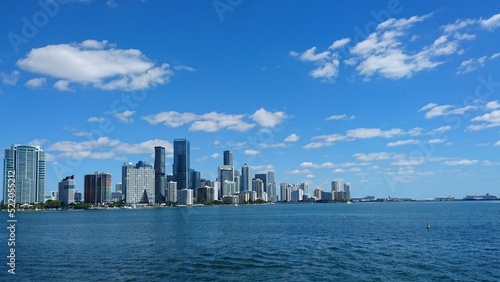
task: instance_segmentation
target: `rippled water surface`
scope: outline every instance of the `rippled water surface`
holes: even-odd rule
[[[500,281],[500,201],[491,202],[398,203],[312,204],[278,204],[274,205],[166,208],[126,210],[122,209],[112,210],[23,212],[17,212],[16,248],[16,276],[8,275],[6,264],[2,263],[1,281],[8,279],[23,281],[248,281],[448,281]],[[2,239],[1,254],[5,262],[8,249],[6,240]],[[2,238],[9,236],[4,228],[1,232]]]

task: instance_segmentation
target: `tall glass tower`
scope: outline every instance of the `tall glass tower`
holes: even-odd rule
[[[231,151],[227,150],[225,151],[223,151],[223,165],[229,166],[233,166],[233,155]]]
[[[189,178],[190,170],[190,142],[186,139],[175,139],[173,144],[174,148],[173,157],[173,181],[177,183],[177,189],[180,190],[189,188],[189,184],[190,176]]]
[[[45,155],[39,146],[21,145],[12,145],[11,148],[5,149],[4,170],[4,182],[3,186],[4,196],[4,204],[7,204],[8,194],[8,178],[14,178],[11,176],[15,175],[16,193],[16,203],[28,204],[33,203],[45,202],[46,167]]]
[[[155,202],[160,203],[165,201],[165,197],[164,192],[166,187],[165,180],[165,147],[155,146],[155,159],[154,163],[155,177]]]
[[[252,181],[253,177],[252,176],[251,167],[247,164],[245,163],[242,167],[241,171],[241,175],[240,182],[241,187],[240,191],[252,191]]]

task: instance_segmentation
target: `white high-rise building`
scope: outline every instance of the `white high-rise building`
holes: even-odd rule
[[[349,182],[345,182],[344,184],[344,188],[345,198],[346,200],[350,200],[351,198],[351,191],[350,184]]]
[[[173,181],[170,181],[166,183],[166,189],[167,201],[170,202],[177,203],[177,183]]]
[[[74,202],[75,186],[74,175],[65,178],[59,182],[59,190],[58,188],[59,194],[59,201],[60,199],[62,206],[66,206]]]
[[[46,169],[45,153],[39,146],[21,145],[12,145],[11,148],[5,149],[4,162],[4,180],[3,184],[4,198],[3,197],[4,204],[7,204],[9,198],[14,198],[8,195],[9,190],[11,190],[9,184],[15,183],[15,202],[23,204],[42,203],[45,201]]]
[[[155,204],[155,171],[152,165],[141,161],[134,166],[130,163],[125,163],[122,167],[122,189],[124,193],[126,203],[140,203]]]
[[[193,190],[191,189],[182,189],[177,191],[178,193],[178,204],[181,205],[185,205],[189,206],[193,205]]]

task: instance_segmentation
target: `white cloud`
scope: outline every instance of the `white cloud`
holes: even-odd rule
[[[16,70],[9,74],[4,72],[0,72],[0,78],[4,84],[11,85],[16,85],[19,75],[19,71]]]
[[[66,158],[77,159],[77,160],[86,158],[95,159],[108,159],[115,158],[119,154],[154,154],[154,146],[161,146],[165,147],[167,152],[172,153],[173,151],[173,145],[168,141],[159,139],[149,140],[139,143],[133,144],[125,143],[106,137],[97,138],[99,139],[78,142],[72,141],[63,141],[57,142],[49,146],[45,151],[52,152],[58,152],[54,154],[53,153],[54,159],[62,159]]]
[[[342,114],[340,115],[333,115],[329,117],[325,118],[325,120],[345,120],[349,119],[351,120],[355,119],[355,116],[354,115],[348,116],[346,114]]]
[[[54,84],[54,88],[55,88],[60,91],[73,91],[73,90],[69,85],[69,81],[65,80],[59,80]]]
[[[392,153],[382,152],[378,152],[376,153],[370,153],[366,154],[362,153],[357,153],[353,155],[355,158],[361,161],[369,162],[372,161],[387,160],[392,158],[393,154]]]
[[[351,39],[349,38],[345,38],[338,40],[334,41],[330,47],[327,49],[329,49],[333,50],[338,49],[343,47],[351,41]]]
[[[126,110],[122,112],[112,112],[112,115],[121,122],[124,123],[129,123],[133,122],[132,116],[135,114],[135,111]]]
[[[466,106],[459,108],[454,107],[456,106],[448,105],[439,105],[432,103],[430,103],[418,110],[418,112],[425,111],[427,111],[424,116],[428,119],[440,116],[453,115],[461,115],[470,110],[476,109],[478,107],[474,106]]]
[[[356,128],[358,129],[348,130],[346,135],[349,137],[356,138],[363,138],[361,139],[368,138],[380,137],[385,138],[391,138],[400,135],[404,133],[401,129],[395,128],[389,130],[385,130],[385,131],[378,128]]]
[[[264,108],[260,108],[262,109],[257,110],[254,114],[250,116],[254,121],[262,127],[267,128],[272,128],[283,123],[287,116],[284,112],[280,111],[274,113],[266,110]]]
[[[41,146],[47,142],[49,140],[43,139],[35,139],[33,140],[29,142],[28,141],[28,145],[35,146]]]
[[[328,146],[332,146],[335,142],[340,141],[344,141],[348,139],[346,136],[338,134],[332,134],[330,135],[326,135],[316,136],[311,139],[314,140],[320,140],[318,141],[314,141],[302,147],[305,149],[314,149]]]
[[[452,33],[459,30],[464,28],[475,23],[475,20],[467,19],[463,19],[465,20],[456,20],[455,23],[451,24],[448,24],[443,27],[445,33]]]
[[[500,52],[496,52],[498,53],[493,53],[495,54],[491,55],[489,59],[492,60],[493,59],[497,59],[495,58],[500,57]]]
[[[252,149],[246,149],[244,152],[245,155],[257,155],[261,153],[260,151]]]
[[[25,84],[25,86],[35,89],[36,88],[40,88],[44,86],[45,86],[46,82],[46,78],[36,78],[28,80]]]
[[[488,29],[488,30],[492,31],[498,27],[500,27],[500,14],[496,14],[491,17],[487,19],[482,20],[484,19],[479,20],[480,25],[484,28]]]
[[[315,47],[313,47],[303,52],[300,56],[300,60],[304,61],[308,61],[313,62],[324,60],[328,58],[330,54],[330,52],[326,51],[320,53],[316,53],[317,48]]]
[[[498,141],[493,145],[496,146],[500,146],[500,140]]]
[[[472,58],[468,60],[462,62],[458,68],[457,74],[463,74],[471,72],[483,66],[484,66],[487,56],[482,56],[484,57],[476,58]]]
[[[211,154],[213,155],[207,155],[200,158],[196,160],[197,162],[204,161],[210,158],[215,159],[220,157],[220,154],[216,153]]]
[[[243,121],[244,115],[235,115],[213,112],[200,115],[192,113],[181,113],[173,111],[169,111],[167,112],[162,112],[142,117],[142,119],[153,125],[162,124],[172,127],[177,127],[191,123],[189,130],[192,131],[197,131],[214,132],[223,129],[225,129],[242,132],[246,131],[254,127],[255,125]]]
[[[312,172],[310,170],[306,169],[301,170],[295,169],[297,170],[294,170],[286,172],[286,174],[296,175],[303,174],[311,174]]]
[[[322,63],[322,64],[315,69],[310,72],[310,76],[314,78],[319,78],[332,79],[330,78],[338,76],[339,61],[338,59],[334,59],[331,61]]]
[[[269,143],[271,144],[265,143],[259,143],[258,146],[262,148],[285,148],[290,146],[290,144],[286,143]]]
[[[22,59],[18,60],[17,65],[24,70],[35,73],[50,76],[67,83],[77,83],[105,90],[116,90],[131,91],[149,88],[156,85],[168,83],[170,78],[173,74],[168,64],[157,66],[140,51],[136,49],[116,49],[106,41],[86,40],[80,43],[52,45],[33,49]]]
[[[284,139],[284,142],[295,142],[299,140],[300,138],[300,136],[294,133],[288,136]]]
[[[87,122],[100,122],[104,121],[104,118],[102,117],[89,117],[87,120]]]
[[[402,140],[388,143],[387,146],[392,147],[396,146],[409,145],[418,144],[421,142],[418,140],[414,139],[410,139],[408,140]]]
[[[446,140],[444,139],[435,138],[437,139],[432,139],[428,141],[428,144],[441,144],[446,142]]]
[[[445,126],[443,126],[436,128],[431,131],[431,133],[443,133],[448,131],[452,129],[453,128],[449,125]]]
[[[190,72],[194,72],[197,70],[192,67],[185,65],[176,65],[178,66],[174,66],[173,68],[178,71],[184,70]]]
[[[482,124],[469,126],[468,129],[475,131],[488,128],[500,126],[500,110],[493,110],[492,112],[485,114],[481,116],[478,116],[472,119],[472,121],[477,122],[483,122]]]
[[[473,165],[478,163],[480,161],[476,160],[465,159],[461,159],[459,160],[451,160],[443,162],[444,165],[452,166],[461,165]]]
[[[495,101],[491,101],[485,104],[486,108],[487,109],[492,110],[500,108],[500,104],[496,99]]]
[[[332,168],[338,166],[330,162],[326,162],[321,164],[317,164],[310,162],[304,162],[299,165],[301,167],[319,168]]]

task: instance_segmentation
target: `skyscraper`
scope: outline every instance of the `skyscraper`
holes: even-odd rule
[[[251,191],[252,189],[252,178],[251,173],[252,175],[251,168],[248,164],[245,163],[242,167],[241,172],[240,183],[241,187],[240,192],[243,191]]]
[[[89,203],[95,205],[111,201],[111,194],[112,178],[111,174],[102,172],[96,172],[92,174],[86,174],[84,177],[84,202]]]
[[[74,175],[70,176],[68,176],[59,182],[59,201],[60,199],[62,206],[66,206],[74,202],[75,187],[74,180]]]
[[[267,189],[268,197],[271,202],[277,202],[277,187],[276,187],[274,171],[268,171],[267,176]]]
[[[349,182],[345,182],[344,185],[344,191],[346,200],[350,200],[351,198],[351,193],[350,184]]]
[[[233,155],[231,151],[227,150],[223,152],[223,165],[232,166],[233,166]]]
[[[263,190],[267,192],[267,173],[263,174],[255,174],[255,178],[260,179],[262,181],[263,185]]]
[[[4,204],[7,204],[8,194],[8,178],[15,178],[15,199],[16,203],[27,204],[45,202],[45,190],[46,170],[45,153],[39,146],[21,145],[12,145],[11,148],[5,149],[4,170],[4,181],[3,185],[4,197]]]
[[[173,181],[177,183],[177,189],[180,190],[189,188],[190,170],[190,145],[188,139],[174,139],[173,166]]]
[[[131,204],[142,203],[151,204],[155,203],[155,171],[152,165],[142,161],[140,161],[134,166],[130,163],[124,163],[122,167],[122,190],[123,190],[126,203],[133,203]]]
[[[165,194],[164,194],[166,186],[165,185],[165,148],[160,146],[155,146],[155,159],[154,163],[155,177],[155,203],[165,202]]]

